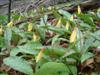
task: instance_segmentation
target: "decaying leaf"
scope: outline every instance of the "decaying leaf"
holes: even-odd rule
[[[94,59],[96,63],[100,63],[100,53],[97,53],[94,58]]]
[[[87,66],[95,62],[94,61],[94,60],[95,59],[91,58],[87,60],[82,64],[85,66]]]
[[[96,47],[96,48],[91,49],[96,52],[100,52],[100,47]]]

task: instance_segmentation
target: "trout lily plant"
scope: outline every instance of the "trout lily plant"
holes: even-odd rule
[[[95,48],[100,47],[100,28],[98,29],[96,24],[99,23],[100,23],[100,12],[96,11],[97,12],[91,12],[91,11],[84,13],[81,10],[80,6],[78,6],[78,12],[73,14],[61,9],[59,10],[54,9],[56,8],[52,8],[48,11],[52,14],[51,16],[44,10],[48,10],[48,9],[41,10],[43,14],[40,16],[38,16],[42,13],[37,11],[33,11],[26,14],[25,13],[23,14],[12,13],[12,20],[10,23],[6,24],[6,16],[0,16],[0,60],[3,59],[3,64],[4,64],[15,70],[27,75],[78,75],[80,74],[85,75],[84,71],[83,73],[85,67],[89,65],[90,64],[84,64],[86,61],[94,57],[96,53],[96,52],[91,49]],[[31,20],[27,21],[18,24],[18,22],[24,19],[27,19],[29,16],[32,17]],[[1,74],[0,75],[2,75],[2,73],[6,73],[6,72],[1,70],[0,72]],[[93,73],[95,73],[95,75],[97,75],[94,69]],[[9,74],[10,73],[6,74],[9,75]],[[93,61],[92,64],[94,63]]]

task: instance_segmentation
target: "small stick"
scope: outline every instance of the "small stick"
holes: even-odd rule
[[[8,11],[8,24],[11,20],[11,0],[9,0],[9,4]]]

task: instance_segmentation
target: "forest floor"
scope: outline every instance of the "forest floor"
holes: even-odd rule
[[[93,9],[87,9],[86,4],[85,6],[81,4],[76,5],[72,6],[74,5],[70,3],[64,4],[66,3],[59,5],[51,6],[47,8],[40,6],[33,10],[29,10],[28,12],[15,12],[11,13],[11,20],[8,24],[7,22],[8,22],[7,18],[8,16],[4,14],[0,16],[0,75],[100,75],[100,7],[92,8]],[[88,4],[90,8],[90,6],[95,4],[96,3],[97,5],[95,6],[99,6],[98,3],[94,1],[94,4],[92,3]],[[2,7],[3,11],[2,10],[1,13],[5,11]],[[18,1],[18,6],[20,5]]]

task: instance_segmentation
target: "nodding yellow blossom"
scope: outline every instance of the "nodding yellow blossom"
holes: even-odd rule
[[[66,24],[66,28],[68,31],[70,24],[68,21]]]
[[[37,11],[35,8],[34,10],[35,14]]]
[[[3,33],[3,30],[1,26],[0,28],[0,35],[4,34]]]
[[[72,43],[76,41],[76,38],[78,29],[79,28],[75,27],[70,37],[70,43]]]
[[[52,7],[50,6],[49,5],[48,10],[52,10]]]
[[[73,21],[74,20],[74,16],[72,15],[70,19],[70,21]]]
[[[14,23],[13,25],[13,21],[10,21],[7,25],[7,27],[13,27]]]
[[[79,5],[78,4],[77,12],[78,10],[78,14],[82,13],[81,12],[81,9]]]
[[[39,40],[39,36],[34,33],[33,36],[33,41],[35,41]]]
[[[59,27],[60,27],[61,23],[61,18],[60,18],[57,23],[56,26]]]
[[[44,11],[44,7],[42,7],[41,10]]]
[[[38,54],[36,58],[36,62],[39,62],[37,61],[41,60],[42,56],[43,58],[43,54],[45,50],[44,48],[42,49],[41,50]]]
[[[97,12],[100,12],[100,8],[99,9],[98,7]]]
[[[32,30],[32,24],[33,23],[29,22],[28,27],[28,31],[31,32]]]

